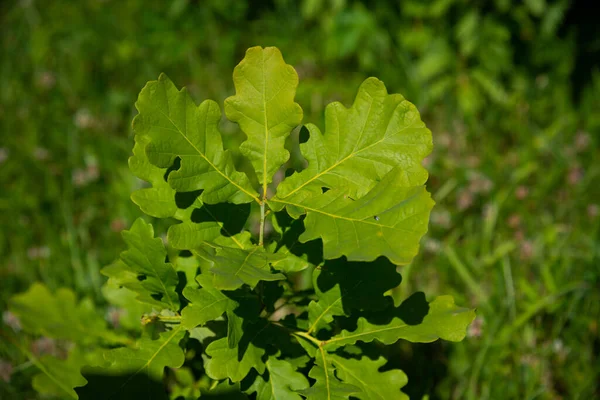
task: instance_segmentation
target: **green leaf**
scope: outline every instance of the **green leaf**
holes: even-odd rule
[[[313,332],[318,332],[320,329],[325,328],[333,321],[333,317],[336,316],[345,315],[342,299],[343,296],[339,285],[335,285],[332,289],[324,293],[318,290],[318,288],[315,284],[315,289],[319,300],[310,302],[308,308],[308,320],[310,325],[308,331],[309,334]]]
[[[355,200],[365,195],[392,169],[398,168],[404,172],[396,177],[406,187],[423,185],[427,178],[427,172],[421,165],[422,160],[431,152],[432,146],[431,132],[424,125],[415,106],[407,101],[399,94],[388,95],[384,83],[375,78],[367,78],[360,87],[355,102],[349,110],[339,103],[332,103],[326,107],[326,131],[323,135],[313,123],[306,125],[310,133],[310,139],[300,146],[302,153],[308,162],[308,168],[285,179],[277,188],[277,198],[286,202],[303,192],[321,192],[321,188],[339,189]]]
[[[227,246],[243,248],[247,247],[247,241],[245,237],[250,235],[240,234],[250,214],[250,204],[235,205],[228,203],[213,205],[204,204],[201,208],[194,209],[189,219],[185,220],[180,224],[173,225],[169,228],[168,235],[169,244],[175,248],[180,249],[195,249],[207,244],[220,243]]]
[[[78,399],[78,396],[73,389],[76,387],[86,386],[87,380],[81,375],[80,370],[83,365],[76,360],[76,361],[58,359],[52,356],[45,356],[38,361],[44,368],[44,372],[38,374],[33,377],[32,384],[33,388],[42,396],[63,396],[66,394],[72,398]]]
[[[267,252],[263,247],[253,246],[252,248],[244,249],[225,247],[218,248],[214,254],[204,250],[199,252],[200,257],[204,258],[213,265],[209,272],[214,276],[211,283],[216,289],[227,290],[234,290],[246,284],[253,288],[262,280],[269,281],[283,280],[286,277],[282,274],[272,272],[269,264],[282,258],[281,256]]]
[[[307,193],[301,192],[284,200],[272,199],[269,203],[288,206],[288,211],[300,210],[307,215],[305,222],[306,231],[300,236],[300,241],[305,242],[319,238],[323,239],[324,259],[334,259],[345,255],[349,261],[372,261],[383,255],[395,264],[399,265],[409,263],[418,251],[420,238],[427,232],[429,213],[435,203],[423,186],[406,187],[406,171],[400,168],[393,169],[365,196],[357,200],[350,199],[344,190],[330,190],[323,194],[304,197]]]
[[[118,284],[138,293],[138,300],[162,309],[167,308],[173,311],[179,311],[179,300],[175,289],[179,280],[173,265],[165,262],[167,253],[161,238],[154,238],[154,231],[152,225],[145,222],[139,217],[129,231],[123,231],[122,235],[128,246],[128,250],[121,253],[121,261],[103,269],[102,273],[112,279]]]
[[[134,348],[123,347],[105,351],[104,357],[110,364],[106,371],[110,373],[121,374],[131,374],[132,377],[140,373],[146,373],[149,378],[162,382],[164,367],[178,368],[184,363],[184,353],[178,344],[185,334],[185,331],[181,326],[171,331],[163,332],[157,340],[152,340],[148,338],[142,338],[138,340]]]
[[[313,285],[317,298],[309,303],[308,309],[309,333],[316,332],[323,328],[327,328],[332,321],[334,316],[350,315],[353,310],[382,310],[393,305],[393,298],[383,295],[389,290],[398,286],[401,281],[401,276],[396,271],[396,266],[382,257],[371,263],[357,262],[347,262],[344,258],[328,261],[320,268],[314,269],[313,274]]]
[[[299,77],[293,67],[285,63],[279,50],[274,47],[253,47],[247,50],[245,57],[234,70],[233,78],[237,95],[225,99],[225,113],[230,120],[238,123],[248,138],[240,147],[241,153],[249,159],[255,170],[265,197],[267,187],[276,171],[289,159],[289,153],[284,147],[285,140],[293,129],[301,122],[303,115],[302,109],[294,100]]]
[[[244,333],[243,326],[244,319],[236,314],[233,310],[227,310],[227,324],[228,322],[227,330],[228,348],[235,348],[239,343]]]
[[[69,289],[63,288],[58,289],[53,295],[46,286],[40,283],[34,283],[27,292],[13,296],[9,302],[9,310],[17,316],[23,329],[27,332],[46,336],[57,339],[62,339],[84,344],[89,344],[101,342],[114,343],[125,343],[129,340],[108,330],[104,319],[97,311],[91,300],[85,299],[78,303],[75,293]]]
[[[317,381],[310,388],[299,391],[299,393],[307,398],[307,400],[341,400],[348,399],[350,395],[354,395],[360,391],[360,388],[351,384],[340,382],[335,375],[335,370],[332,365],[328,362],[326,353],[320,348],[320,354],[317,354],[316,365],[309,371],[309,376]]]
[[[140,323],[140,317],[144,314],[148,314],[152,312],[152,305],[141,302],[137,300],[137,293],[125,287],[116,284],[113,279],[109,279],[101,289],[103,296],[109,303],[118,308],[110,310],[108,319],[112,321],[115,326],[121,327],[130,332],[137,331],[141,331],[142,327]],[[136,281],[138,279],[134,277]]]
[[[182,311],[181,316],[182,318],[181,323],[184,328],[191,329],[197,326],[202,325],[209,321],[217,319],[224,313],[229,310],[233,311],[238,306],[237,302],[226,296],[219,290],[214,288],[210,283],[210,278],[204,275],[200,275],[196,278],[202,287],[198,288],[187,287],[183,290],[183,294],[190,302]]]
[[[264,373],[265,365],[261,358],[265,352],[264,349],[257,347],[251,342],[247,343],[242,350],[239,345],[233,348],[229,347],[227,338],[222,338],[212,342],[206,347],[206,353],[210,358],[205,363],[206,372],[209,377],[216,380],[220,380],[228,378],[233,382],[239,382],[249,373],[252,368],[256,369],[260,374]]]
[[[151,216],[159,218],[165,218],[172,217],[177,213],[178,209],[175,200],[175,192],[166,181],[164,177],[168,168],[158,168],[150,163],[146,155],[146,147],[150,141],[148,136],[138,134],[135,137],[135,143],[133,151],[133,155],[129,159],[129,168],[135,176],[150,183],[153,187],[140,189],[132,193],[131,198],[134,203],[139,206],[142,211]]]
[[[407,384],[408,380],[405,374],[400,370],[392,370],[384,372],[379,372],[379,368],[387,362],[382,356],[374,361],[365,356],[359,360],[355,359],[347,359],[335,354],[328,354],[328,358],[336,368],[336,376],[344,382],[354,385],[361,389],[362,393],[354,393],[352,396],[362,400],[409,400],[408,396],[400,392],[400,389]]]
[[[294,392],[310,387],[307,379],[292,366],[289,362],[271,357],[266,361],[266,369],[268,372],[268,378],[258,376],[252,385],[248,390],[248,393],[257,392],[257,400],[301,400],[300,395]]]
[[[332,351],[345,345],[354,344],[358,341],[370,342],[376,339],[385,344],[393,344],[401,338],[412,342],[432,342],[440,338],[449,341],[460,341],[465,337],[467,326],[475,319],[475,312],[471,309],[457,307],[452,296],[439,296],[429,304],[429,311],[420,324],[409,325],[398,317],[394,317],[389,323],[381,325],[371,323],[364,317],[358,318],[357,329],[352,332],[345,330],[325,342],[323,348],[327,350]]]
[[[76,347],[70,353],[66,359],[59,359],[53,356],[44,356],[38,359],[32,358],[33,363],[42,371],[33,377],[32,384],[33,388],[41,395],[45,397],[50,396],[56,396],[63,398],[65,394],[72,398],[76,399],[79,397],[73,389],[77,387],[81,387],[86,385],[87,381],[80,372],[82,367],[88,365],[99,365],[101,362],[101,354],[97,352],[85,352]]]
[[[161,74],[158,81],[149,82],[141,91],[136,104],[139,114],[133,121],[133,127],[137,134],[148,136],[150,141],[146,148],[148,159],[154,165],[160,168],[169,168],[178,156],[181,160],[180,169],[170,172],[168,180],[171,187],[177,191],[188,192],[202,189],[201,200],[205,203],[213,204],[221,202],[244,203],[254,200],[259,201],[246,175],[235,170],[231,154],[223,149],[222,138],[218,128],[221,117],[219,106],[213,101],[207,100],[196,106],[184,87],[180,92],[165,75]]]

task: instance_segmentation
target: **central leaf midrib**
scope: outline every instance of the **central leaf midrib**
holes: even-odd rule
[[[263,180],[262,184],[263,190],[263,202],[267,196],[267,154],[269,139],[269,134],[267,112],[266,89],[265,63],[264,50],[262,53],[262,63],[263,89],[262,93],[263,101],[263,113],[264,121],[265,139],[263,157]]]
[[[152,362],[157,356],[173,339],[181,329],[181,325],[173,330],[173,334],[161,344],[154,354],[147,360],[145,364],[136,371],[121,385],[121,389],[127,385],[135,376],[145,368],[149,368],[149,367]]]
[[[285,201],[277,199],[272,199],[271,201],[280,203],[294,206],[302,208],[306,210],[328,216],[335,219],[340,219],[349,221],[355,223],[362,223],[379,227],[380,228],[386,228],[390,229],[397,230],[409,233],[415,233],[409,230],[403,229],[393,225],[391,226],[382,224],[378,224],[370,221],[351,218],[333,214],[320,210],[313,208],[308,207],[301,204]]]

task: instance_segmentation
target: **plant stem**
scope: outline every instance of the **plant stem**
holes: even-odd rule
[[[320,348],[323,343],[323,342],[313,337],[307,333],[302,331],[295,331],[297,332],[293,332],[293,335],[301,337],[310,341],[317,345]]]
[[[260,220],[259,237],[259,246],[263,246],[264,240],[264,235],[265,215],[265,200],[263,197],[263,200],[260,205],[261,216]]]
[[[280,327],[284,329],[290,333],[295,336],[301,337],[310,341],[316,345],[318,347],[320,347],[323,343],[323,342],[313,337],[306,332],[302,331],[296,331],[278,322],[272,321],[271,323],[276,326]]]
[[[161,315],[157,316],[157,319],[164,322],[179,323],[181,322],[181,317],[180,315],[170,316],[166,316]]]

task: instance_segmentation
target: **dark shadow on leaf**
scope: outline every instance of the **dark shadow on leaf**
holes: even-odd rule
[[[188,192],[175,192],[175,203],[179,209],[186,209],[191,206],[202,193],[203,191],[202,189],[194,191]]]
[[[429,311],[429,304],[426,300],[423,292],[416,292],[406,299],[402,303],[399,307],[393,307],[393,301],[379,309],[365,309],[360,312],[356,312],[351,316],[338,316],[334,317],[333,330],[329,331],[323,329],[319,331],[317,337],[321,340],[327,340],[342,330],[346,330],[351,332],[357,329],[357,322],[359,317],[363,317],[373,324],[378,325],[385,325],[390,323],[393,318],[399,318],[408,325],[417,325],[421,323]]]
[[[429,304],[426,300],[425,294],[422,292],[416,292],[401,303],[401,304],[396,310],[395,316],[399,317],[403,321],[408,325],[417,325],[422,323],[424,318],[429,313]]]
[[[276,250],[278,252],[283,245],[288,248],[291,253],[299,257],[307,259],[312,265],[319,265],[323,260],[322,256],[323,252],[323,245],[320,239],[310,241],[306,243],[302,243],[299,241],[299,237],[305,230],[303,222],[304,216],[296,220],[292,219],[287,212],[284,211],[275,213],[275,217],[279,225],[283,228],[284,232],[283,236],[280,241]]]
[[[183,289],[186,287],[187,283],[187,278],[186,274],[182,271],[177,271],[178,281],[178,283],[176,289],[175,289],[179,299],[180,303],[180,309],[182,309],[189,303],[188,299],[183,296],[182,293]]]
[[[188,258],[194,255],[193,254],[191,251],[187,250],[181,250],[178,255],[180,257],[184,258]]]
[[[214,205],[209,205],[205,204],[202,208],[196,209],[192,212],[191,218],[192,222],[198,223],[205,222],[220,222],[224,224],[220,232],[225,236],[232,236],[242,231],[250,214],[251,206],[249,203],[245,204],[236,205],[228,203],[222,203]]]
[[[380,257],[372,262],[348,262],[345,257],[326,261],[317,280],[318,287],[323,293],[329,290],[339,283],[343,297],[342,302],[345,312],[349,313],[353,310],[379,310],[393,307],[393,299],[389,296],[384,296],[385,292],[398,286],[402,282],[402,277],[396,270],[396,265],[392,264],[386,257]]]
[[[298,140],[299,144],[301,144],[305,143],[309,140],[310,136],[310,131],[304,126],[303,125],[299,133]]]
[[[201,398],[201,399],[226,400],[246,400],[249,398],[245,394],[236,389],[232,389],[231,391],[218,393],[203,392]]]
[[[168,181],[168,177],[170,173],[179,169],[180,167],[181,161],[180,157],[176,157],[173,163],[166,171],[164,175],[164,179],[167,183]]]
[[[262,301],[267,311],[271,313],[275,310],[275,302],[283,295],[284,289],[281,285],[279,281],[271,281],[273,282],[266,281],[262,281]]]
[[[161,293],[154,293],[150,295],[150,297],[157,301],[161,301],[163,297],[163,294]]]
[[[169,397],[162,382],[157,381],[150,379],[145,373],[116,375],[83,374],[88,381],[88,385],[74,389],[81,400],[128,400],[133,399],[168,400]]]

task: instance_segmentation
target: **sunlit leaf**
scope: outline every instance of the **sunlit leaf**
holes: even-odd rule
[[[407,384],[408,380],[404,372],[397,370],[391,370],[383,372],[378,371],[386,362],[385,358],[381,357],[374,361],[367,357],[363,357],[359,360],[351,358],[345,358],[335,354],[328,354],[327,358],[332,362],[336,369],[336,376],[345,383],[351,384],[361,389],[361,393],[353,393],[352,396],[362,400],[409,400],[408,396],[400,392],[400,389]]]
[[[431,152],[432,144],[431,133],[422,122],[414,105],[408,102],[399,94],[388,95],[384,84],[376,78],[368,78],[361,86],[353,106],[348,109],[339,103],[332,103],[326,107],[326,131],[323,135],[313,123],[306,125],[310,132],[310,139],[301,146],[302,153],[308,162],[308,168],[285,179],[277,188],[277,198],[286,201],[306,191],[321,191],[322,187],[341,190],[351,198],[356,199],[366,195],[391,169],[398,168],[404,172],[396,178],[403,187],[420,186],[427,180],[427,172],[421,165],[422,160]]]
[[[398,317],[394,317],[389,323],[380,325],[371,323],[364,317],[359,318],[356,330],[350,332],[346,330],[326,341],[324,348],[330,351],[346,345],[353,344],[358,341],[369,342],[376,339],[385,344],[393,344],[401,338],[412,342],[432,342],[439,339],[451,341],[461,341],[465,336],[467,327],[475,317],[475,310],[458,307],[454,304],[454,299],[450,296],[439,296],[433,302],[429,303],[429,311],[420,324],[409,325]]]
[[[203,202],[211,204],[221,202],[244,203],[257,199],[256,194],[245,174],[236,171],[230,153],[223,149],[222,139],[218,127],[221,116],[219,106],[211,100],[206,100],[197,107],[185,89],[179,91],[163,73],[157,81],[149,82],[141,92],[136,103],[139,114],[134,120],[133,125],[135,132],[150,137],[150,142],[145,149],[151,164],[161,168],[169,168],[178,156],[181,161],[179,169],[170,173],[168,180],[171,187],[178,191],[187,192],[203,189],[201,197]]]
[[[316,363],[309,373],[309,377],[313,378],[316,382],[309,388],[298,392],[309,400],[343,400],[348,399],[351,394],[353,396],[361,391],[360,387],[350,384],[341,382],[335,375],[335,370],[324,351],[320,351],[316,356]]]
[[[282,164],[288,160],[289,152],[284,148],[284,144],[291,131],[301,122],[303,115],[302,109],[294,100],[299,77],[293,67],[285,63],[279,49],[272,47],[253,47],[247,50],[245,57],[234,70],[233,78],[237,94],[225,100],[225,111],[228,118],[238,123],[248,138],[239,149],[252,163],[265,194],[267,185],[272,181],[272,177]]]
[[[279,273],[275,273],[271,271],[270,263],[281,259],[282,257],[265,251],[264,247],[254,246],[252,248],[244,249],[226,247],[218,248],[214,255],[204,250],[198,254],[214,265],[209,269],[213,276],[211,284],[216,288],[222,290],[234,290],[246,284],[253,288],[262,280],[269,281],[273,281],[285,279],[284,275]]]
[[[262,357],[264,353],[264,349],[257,347],[251,342],[246,345],[244,349],[237,346],[233,348],[229,348],[227,338],[223,338],[218,340],[211,342],[206,349],[206,354],[210,357],[205,364],[206,374],[213,379],[219,380],[229,378],[233,382],[239,382],[249,373],[252,368],[256,369],[261,375],[264,371],[265,367]]]
[[[296,391],[302,390],[308,388],[309,383],[306,377],[300,373],[288,362],[284,360],[280,360],[274,357],[270,357],[265,364],[268,372],[268,377],[258,376],[248,391],[248,393],[256,392],[257,396],[257,400],[301,400],[302,398]]]
[[[334,259],[345,255],[349,261],[372,261],[383,255],[395,264],[407,264],[417,254],[421,237],[426,233],[430,211],[434,203],[429,194],[423,186],[406,187],[405,178],[406,172],[399,167],[388,173],[368,194],[357,200],[352,200],[344,189],[330,190],[323,194],[313,195],[306,192],[300,192],[283,200],[272,198],[271,203],[275,205],[285,205],[308,215],[304,221],[306,230],[300,237],[300,241],[305,242],[319,238],[323,241],[324,259]]]
[[[129,248],[121,254],[121,261],[103,269],[102,272],[118,284],[138,293],[138,300],[151,304],[159,308],[168,308],[176,312],[179,307],[179,300],[175,289],[179,280],[173,265],[164,261],[167,255],[163,242],[160,238],[154,238],[154,231],[152,225],[146,223],[141,219],[137,219],[129,231],[123,231],[123,237]]]

